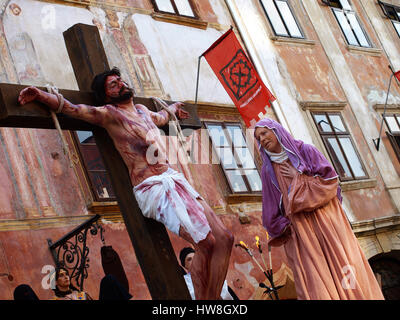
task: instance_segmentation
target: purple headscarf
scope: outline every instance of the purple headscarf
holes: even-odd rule
[[[319,176],[327,180],[337,178],[338,176],[334,169],[325,157],[314,146],[307,144],[299,140],[295,140],[285,128],[277,122],[271,119],[265,118],[256,123],[255,128],[260,127],[265,127],[272,130],[285,150],[292,165],[300,172],[309,176]],[[282,194],[279,188],[278,182],[269,157],[259,142],[259,149],[263,162],[261,171],[262,187],[262,217],[263,225],[267,230],[271,238],[275,238],[281,235],[290,223],[289,219],[285,216],[282,204]],[[337,195],[340,201],[342,200],[340,187],[338,186]]]

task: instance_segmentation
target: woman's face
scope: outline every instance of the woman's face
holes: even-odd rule
[[[261,146],[267,150],[274,153],[280,153],[282,150],[281,146],[277,138],[272,130],[264,127],[257,127],[255,131],[255,135],[256,139],[260,142]]]
[[[62,289],[67,288],[69,287],[70,283],[70,278],[68,274],[65,270],[61,269],[59,273],[58,278],[56,281],[57,286]]]

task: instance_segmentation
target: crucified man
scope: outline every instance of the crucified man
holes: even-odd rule
[[[35,100],[42,103],[51,109],[105,128],[112,139],[116,148],[119,152],[129,171],[134,193],[143,215],[161,222],[170,230],[192,244],[196,251],[190,271],[192,276],[196,299],[213,300],[220,299],[220,294],[226,275],[233,243],[233,237],[203,198],[198,194],[182,175],[171,168],[166,157],[166,151],[158,128],[167,124],[169,120],[169,113],[173,113],[179,118],[183,119],[188,118],[188,113],[182,109],[183,103],[178,102],[168,106],[168,110],[153,112],[143,105],[133,103],[134,92],[121,78],[119,69],[115,68],[97,75],[92,82],[92,89],[101,107],[80,104],[74,105],[57,93],[48,93],[35,87],[27,87],[21,91],[18,100],[21,105]]]

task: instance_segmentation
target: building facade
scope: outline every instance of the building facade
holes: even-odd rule
[[[330,1],[286,0],[101,0],[97,1],[75,0],[64,1],[0,0],[0,82],[43,86],[49,83],[64,89],[78,89],[62,33],[77,22],[97,26],[110,64],[120,68],[123,76],[139,97],[156,96],[168,100],[194,103],[198,57],[217,39],[232,26],[264,82],[277,99],[266,115],[282,123],[294,136],[318,147],[332,163],[340,176],[344,208],[355,233],[381,284],[387,298],[399,298],[399,279],[400,221],[399,217],[400,197],[400,90],[394,77],[387,102],[379,152],[374,142],[379,136],[391,71],[388,66],[398,71],[400,44],[400,1],[351,0]],[[46,239],[56,241],[95,214],[100,214],[106,244],[112,246],[119,254],[129,281],[131,295],[136,299],[151,299],[139,266],[104,167],[90,132],[64,131],[72,156],[72,162],[63,154],[60,136],[52,130],[0,128],[1,141],[0,245],[0,299],[12,299],[13,288],[22,283],[29,283],[41,299],[53,297],[48,285],[49,266],[55,265]],[[186,150],[182,151],[175,137],[166,138],[172,167],[183,172],[189,181],[209,203],[235,237],[235,242],[244,241],[253,250],[257,261],[263,262],[255,247],[255,237],[260,236],[262,246],[266,244],[266,235],[261,223],[260,160],[238,112],[206,62],[201,61],[197,114],[202,122],[202,129],[187,133]],[[267,299],[259,285],[266,277],[242,248],[233,247],[227,280],[240,299]],[[85,290],[96,299],[103,274],[100,252],[102,244],[98,236],[87,235],[90,258]],[[282,248],[273,248],[272,257],[276,283],[285,285],[281,297],[295,298],[292,275]],[[170,233],[171,242],[177,255],[187,243]],[[186,154],[193,160],[189,165]]]
[[[397,71],[399,43],[398,18],[399,2],[395,1],[255,1],[248,2],[231,0],[226,2],[256,64],[277,97],[276,116],[294,135],[318,147],[332,163],[339,175],[344,196],[343,204],[349,220],[367,257],[373,266],[382,264],[380,260],[391,259],[392,266],[398,264],[399,235],[398,230],[399,195],[398,158],[395,123],[391,124],[398,114],[399,83],[392,84],[387,101],[386,100],[391,73],[390,66]],[[398,292],[399,279],[388,268],[378,266],[377,275],[388,298],[394,292]],[[387,102],[379,152],[376,145],[385,108]]]

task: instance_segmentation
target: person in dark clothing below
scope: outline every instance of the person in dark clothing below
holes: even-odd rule
[[[33,290],[29,285],[25,284],[21,284],[15,288],[13,296],[14,296],[14,300],[21,301],[38,301],[39,299],[35,292]]]
[[[100,285],[99,300],[105,301],[108,300],[129,300],[133,297],[132,296],[121,284],[114,275],[110,274],[104,277],[101,281]]]

